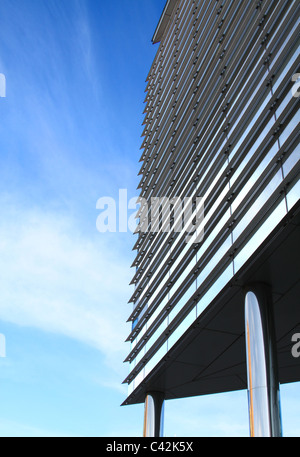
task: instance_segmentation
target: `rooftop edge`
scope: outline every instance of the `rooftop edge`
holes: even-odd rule
[[[165,6],[154,34],[152,39],[152,43],[155,44],[161,41],[163,35],[166,27],[168,24],[174,8],[178,0],[167,0],[167,2]]]

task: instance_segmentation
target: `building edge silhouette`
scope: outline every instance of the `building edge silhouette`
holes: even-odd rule
[[[139,210],[139,220],[146,224],[147,230],[139,231],[134,246],[136,256],[132,266],[135,270],[132,282],[134,291],[129,301],[132,307],[128,320],[132,326],[128,339],[130,351],[125,360],[129,365],[129,372],[124,382],[128,384],[128,396],[122,405],[145,403],[144,436],[162,436],[164,404],[165,400],[247,389],[250,436],[282,436],[280,404],[280,384],[300,381],[300,363],[293,350],[294,335],[300,332],[299,231],[300,216],[299,147],[299,97],[295,85],[300,68],[299,18],[300,2],[287,0],[234,1],[222,0],[167,0],[151,42],[158,48],[147,78],[139,190],[141,199],[149,204]],[[198,215],[195,203],[197,197],[204,199],[203,236],[199,237]],[[191,211],[187,215],[182,205],[172,205],[172,198],[191,198]],[[150,202],[166,196],[170,220],[164,220],[163,204],[155,206]],[[173,230],[183,218],[189,218],[191,228],[188,242],[186,230]],[[150,214],[160,214],[160,230],[153,230]]]

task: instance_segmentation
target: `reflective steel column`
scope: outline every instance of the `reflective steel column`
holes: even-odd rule
[[[164,397],[162,393],[158,392],[151,392],[146,395],[144,413],[144,422],[143,437],[163,437],[164,410]]]
[[[250,435],[254,437],[277,437],[282,435],[281,423],[280,400],[275,333],[271,291],[268,286],[261,284],[256,284],[246,289],[245,294],[245,333],[246,339],[247,361],[248,393],[250,430]]]

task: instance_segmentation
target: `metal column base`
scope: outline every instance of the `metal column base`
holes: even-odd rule
[[[261,284],[256,284],[247,288],[245,292],[245,333],[246,339],[247,361],[248,392],[249,408],[250,435],[253,437],[277,437],[282,435],[279,384],[278,379],[277,356],[271,291],[268,286]]]
[[[163,437],[164,409],[164,395],[159,392],[149,392],[146,396],[145,402],[144,415],[144,422],[143,437]]]

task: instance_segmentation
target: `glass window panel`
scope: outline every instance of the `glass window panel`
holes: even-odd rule
[[[188,301],[193,294],[194,293],[196,292],[196,281],[194,281],[194,282],[188,289],[181,298],[169,314],[169,323],[171,323],[176,316],[182,309]]]
[[[232,239],[230,234],[225,241],[205,267],[197,277],[197,287],[201,289],[201,284],[205,281],[207,277],[220,261],[227,251],[229,251],[232,245]]]
[[[233,185],[238,179],[240,175],[250,161],[253,156],[272,127],[274,123],[274,119],[272,118],[271,118],[264,129],[255,142],[235,172],[230,180],[231,185]]]
[[[214,227],[212,231],[201,246],[200,250],[198,251],[197,255],[198,261],[201,257],[209,247],[211,243],[213,243],[214,239],[218,237],[219,234],[222,229],[226,224],[231,215],[229,207],[225,212],[221,219],[220,219]],[[205,219],[206,221],[206,216]]]
[[[170,271],[171,275],[174,272],[181,261],[186,253],[187,253],[190,248],[191,247],[187,244],[179,254],[171,266]]]
[[[174,295],[172,294],[176,294],[177,290],[185,280],[191,272],[194,267],[196,263],[196,254],[193,259],[184,270],[183,272],[179,277],[170,290],[170,298]]]
[[[290,155],[287,159],[283,164],[283,172],[284,178],[288,175],[291,170],[298,164],[299,164],[300,156],[300,150],[299,145]]]
[[[145,333],[146,329],[146,325],[143,325],[143,326],[138,335],[136,339],[136,341],[139,341]]]
[[[136,364],[136,359],[134,359],[130,362],[129,363],[129,372],[130,372],[135,368]]]
[[[224,187],[220,192],[217,197],[209,211],[205,216],[205,223],[210,219],[216,210],[218,206],[224,199],[226,195],[230,189],[229,182],[227,183],[225,183]]]
[[[289,71],[290,67],[294,64],[299,55],[300,51],[300,47],[299,46],[296,50],[285,65],[282,69],[280,74],[277,80],[276,81],[273,85],[273,94],[276,91],[284,78]],[[272,69],[269,70],[272,72]]]
[[[276,208],[273,212],[267,219],[260,227],[246,244],[242,250],[238,253],[234,260],[235,273],[239,270],[255,251],[263,242],[271,232],[278,224],[282,218],[286,215],[286,205],[284,199]]]
[[[148,307],[150,306],[165,284],[169,277],[169,271],[165,276],[163,280],[160,281],[160,286],[156,288],[152,295],[151,296],[148,301]],[[143,291],[139,299],[141,300],[146,294],[147,291],[150,286],[156,277],[159,271],[158,269],[156,272],[151,278],[149,282]],[[177,238],[175,243],[172,247],[173,251],[177,245],[181,240],[184,235],[185,238],[186,234],[182,231],[182,237]],[[186,270],[187,274],[194,266],[195,261],[193,260],[189,265]],[[180,256],[183,257],[186,252],[191,248],[190,244],[187,244],[185,248],[184,249],[184,253],[181,253]],[[171,265],[171,272],[173,272],[175,268]]]
[[[284,110],[293,97],[291,91],[289,91],[283,100],[280,104],[278,108],[276,110],[276,114],[277,118],[281,115]]]
[[[233,275],[233,267],[232,262],[224,271],[215,282],[212,286],[205,294],[200,300],[197,304],[196,308],[197,312],[197,317],[201,316],[200,315],[211,302],[228,282],[232,279]]]
[[[168,324],[168,317],[166,317],[163,321],[158,327],[154,333],[148,341],[147,340],[146,351],[148,351],[151,347],[151,346],[155,344],[158,338],[162,335]],[[139,361],[141,359],[140,357]]]
[[[147,306],[144,306],[141,311],[138,317],[139,320],[139,322],[145,313],[147,309]]]
[[[237,119],[235,119],[233,126],[234,127],[238,124],[240,120],[247,110],[251,103],[255,98],[258,92],[261,89],[261,85],[257,82],[252,89],[251,93],[246,100],[242,110]],[[266,92],[264,101],[260,103],[259,109],[255,114],[255,116],[252,122],[256,122],[255,121],[261,113],[264,108],[270,99],[270,92]],[[231,106],[228,114],[232,113],[236,109],[235,106],[238,102],[240,104],[239,97],[236,97],[233,104]],[[253,85],[253,80],[251,75],[250,75],[246,84],[246,88],[248,84]],[[266,70],[261,77],[261,81],[262,83],[267,75],[267,71]],[[259,68],[253,70],[253,73],[259,71]]]
[[[134,361],[137,365],[144,356],[146,351],[146,347],[144,346],[137,355],[134,360]]]
[[[134,389],[142,382],[145,376],[145,372],[144,369],[141,371],[140,371],[134,380]]]
[[[287,201],[288,211],[299,201],[300,195],[300,180],[297,181],[297,182],[287,194]]]
[[[203,184],[203,183],[214,169],[215,167],[215,159],[217,158],[217,154],[215,154],[215,156],[211,159],[207,165],[201,173],[201,178],[197,183],[196,190],[194,191],[198,193],[199,190]],[[220,177],[224,171],[227,166],[227,161],[225,161],[218,172],[214,179],[210,185],[208,190],[206,191],[205,195],[201,196],[205,198],[208,193],[209,193]],[[220,152],[225,145],[227,141],[226,137],[218,149]]]
[[[233,156],[239,148],[253,127],[255,123],[269,102],[271,98],[271,92],[266,92],[264,101],[260,103],[258,109],[254,114],[252,118],[248,115],[248,121],[247,126],[238,142],[230,154],[230,157],[234,157]],[[241,113],[236,121],[234,125],[240,126],[239,125],[239,123],[242,117],[243,113]],[[231,130],[230,135],[230,139],[234,138],[235,132],[234,130]]]
[[[168,347],[167,341],[166,341],[153,356],[145,366],[145,369],[144,376],[147,376],[150,372],[159,362],[165,355],[167,353]]]
[[[174,331],[170,336],[168,339],[168,351],[173,346],[188,328],[192,325],[196,318],[196,307],[194,307],[181,323]]]
[[[280,169],[278,171],[267,186],[263,189],[260,195],[250,207],[247,212],[242,219],[233,230],[233,238],[235,242],[243,232],[248,226],[256,215],[258,213],[274,191],[280,184],[282,180],[282,174]]]
[[[160,283],[160,286],[156,288],[152,295],[151,296],[148,301],[148,309],[152,303],[161,290],[165,283],[165,282],[163,279]],[[168,277],[168,275],[164,277],[164,279]]]
[[[278,151],[278,144],[276,141],[272,147],[267,154],[263,159],[260,164],[250,178],[245,184],[242,189],[237,196],[233,201],[231,207],[232,208],[232,212],[236,211],[236,210],[242,201],[253,186],[255,186],[257,180],[261,175]]]
[[[280,139],[279,137],[281,147],[283,144],[284,146],[284,143],[293,131],[295,128],[299,128],[299,113],[297,112],[283,131],[280,135]]]
[[[160,304],[150,317],[147,322],[147,329],[149,329],[151,325],[157,317],[159,314],[163,309],[167,303],[168,301],[168,295],[167,295]]]
[[[137,341],[137,339],[135,339],[131,342],[130,347],[130,352],[133,350],[136,345]]]

